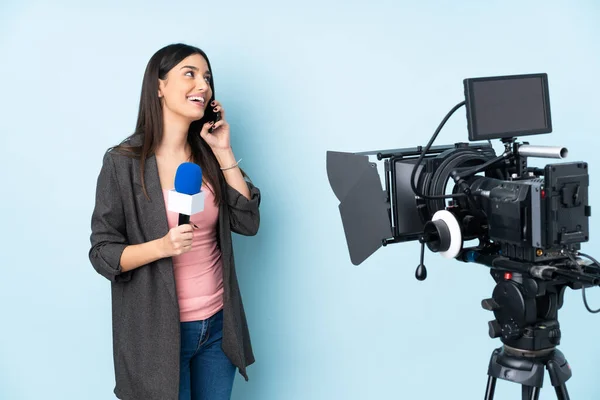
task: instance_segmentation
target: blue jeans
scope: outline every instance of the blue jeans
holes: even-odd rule
[[[235,373],[235,367],[223,352],[221,347],[222,339],[222,332],[223,312],[222,310],[206,320],[187,322],[181,322],[181,344],[179,400],[229,400],[231,395]]]

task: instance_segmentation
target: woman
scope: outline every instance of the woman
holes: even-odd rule
[[[230,399],[236,367],[247,381],[246,367],[255,362],[234,265],[231,232],[247,235],[256,235],[259,225],[260,191],[245,178],[231,149],[229,128],[222,105],[214,97],[214,87],[209,60],[201,49],[176,43],[159,50],[149,61],[144,76],[136,130],[128,139],[105,154],[97,183],[96,202],[92,217],[90,261],[96,271],[111,281],[112,298],[113,349],[116,382],[115,393],[122,400]],[[178,214],[167,211],[168,190],[173,188],[175,173],[179,164],[190,161],[199,164],[203,171],[204,211],[191,216],[190,223],[178,226]],[[220,121],[214,122],[215,113],[220,113]]]

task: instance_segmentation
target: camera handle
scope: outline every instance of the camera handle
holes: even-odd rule
[[[427,276],[427,272],[426,268],[424,264],[425,242],[424,235],[423,235],[418,239],[421,244],[420,263],[417,268],[416,271],[415,275],[417,280],[421,281],[425,280]]]

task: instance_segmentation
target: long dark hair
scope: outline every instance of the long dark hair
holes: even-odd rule
[[[198,48],[184,44],[178,43],[166,46],[156,52],[149,61],[144,74],[137,121],[134,133],[113,149],[120,153],[140,159],[141,174],[143,191],[148,199],[145,183],[144,172],[146,159],[154,154],[157,146],[161,142],[163,135],[163,116],[161,102],[158,96],[159,86],[159,79],[165,79],[168,72],[184,59],[193,54],[199,54],[206,60],[210,73],[210,86],[212,90],[212,96],[209,101],[209,107],[214,98],[215,91],[212,71],[209,60],[205,52]],[[220,204],[222,197],[222,186],[224,179],[217,160],[209,146],[199,134],[204,123],[208,122],[208,117],[206,112],[203,118],[191,123],[188,132],[187,140],[191,147],[193,161],[201,166],[203,171],[203,178],[209,182],[213,190],[216,204]],[[142,145],[138,146],[129,144],[130,140],[139,135],[142,139]]]

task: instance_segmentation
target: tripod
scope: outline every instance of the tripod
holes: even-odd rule
[[[562,307],[564,291],[570,284],[569,279],[540,279],[527,273],[513,272],[492,269],[491,273],[497,283],[491,298],[482,301],[482,308],[494,312],[496,319],[489,322],[489,335],[493,338],[499,337],[504,346],[493,350],[489,363],[487,386],[485,400],[493,400],[497,378],[521,384],[522,388],[522,400],[538,400],[543,383],[545,370],[549,373],[551,384],[555,389],[558,400],[570,400],[565,383],[572,375],[570,367],[563,353],[555,347],[560,343],[561,333],[557,315],[558,310]]]
[[[544,351],[532,352],[521,352],[506,346],[493,350],[489,365],[487,386],[485,400],[493,400],[497,378],[508,380],[522,385],[522,400],[538,400],[544,377],[544,369],[548,370],[552,386],[555,388],[558,400],[570,400],[565,383],[572,375],[569,364],[560,350],[553,348]]]

